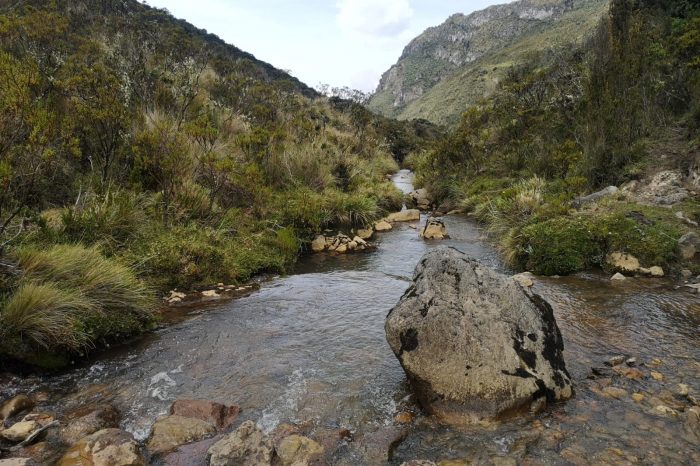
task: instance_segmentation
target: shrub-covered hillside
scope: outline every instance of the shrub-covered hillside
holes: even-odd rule
[[[600,265],[607,267],[606,256],[613,252],[632,253],[644,266],[677,267],[681,259],[677,240],[700,220],[700,205],[697,198],[700,161],[700,9],[696,0],[614,0],[594,36],[579,49],[568,52],[545,51],[525,66],[513,67],[494,95],[465,113],[461,125],[434,149],[412,160],[421,180],[440,202],[462,203],[490,228],[506,257],[515,266],[546,274],[564,274]],[[624,188],[616,194],[588,204],[571,202],[578,197],[611,185]],[[685,264],[699,272],[697,264]]]
[[[0,352],[36,362],[39,355],[81,353],[99,343],[139,332],[151,324],[150,309],[157,294],[173,287],[188,289],[224,282],[237,284],[263,271],[283,271],[311,236],[326,228],[359,228],[401,205],[401,195],[384,176],[397,168],[396,160],[423,146],[436,130],[425,123],[404,124],[376,117],[354,102],[323,98],[297,80],[169,14],[131,0],[0,1]]]

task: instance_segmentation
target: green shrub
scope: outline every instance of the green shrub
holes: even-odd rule
[[[347,227],[364,226],[369,224],[377,218],[379,214],[379,209],[376,200],[371,197],[361,194],[349,194],[332,191],[325,194],[325,208],[328,213],[328,226]]]
[[[92,244],[99,243],[108,250],[112,252],[124,247],[142,225],[146,218],[144,210],[146,200],[144,196],[125,191],[113,191],[101,196],[93,193],[86,194],[77,205],[64,209],[61,213],[60,222],[56,219],[52,220],[49,212],[44,218],[43,228],[52,230],[59,235],[60,240],[64,242]]]
[[[522,265],[537,274],[544,275],[564,275],[584,270],[591,265],[600,263],[604,252],[587,222],[583,219],[567,217],[558,217],[544,222],[531,225],[523,229],[520,247]]]
[[[601,243],[607,252],[626,252],[638,258],[643,266],[649,267],[654,266],[665,266],[673,262],[678,257],[677,240],[682,235],[676,227],[662,219],[645,219],[641,221],[636,220],[633,214],[620,212],[606,215],[596,219],[595,228]]]

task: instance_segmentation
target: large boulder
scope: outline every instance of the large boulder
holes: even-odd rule
[[[563,342],[551,306],[542,298],[514,280],[487,267],[452,248],[443,247],[428,252],[416,268],[412,285],[387,317],[385,328],[388,342],[399,360],[423,408],[447,423],[461,425],[482,421],[496,420],[543,405],[542,401],[563,400],[572,397],[572,384],[563,359]]]
[[[83,439],[69,450],[58,463],[57,466],[142,466],[146,464],[138,444],[131,435],[118,429],[106,429],[97,432]]]

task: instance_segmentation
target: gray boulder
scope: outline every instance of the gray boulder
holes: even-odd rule
[[[583,206],[597,201],[605,197],[615,194],[619,192],[618,188],[614,186],[610,186],[595,193],[575,199],[573,202],[573,206],[577,208],[583,207]]]
[[[572,384],[563,357],[563,341],[550,305],[542,298],[514,280],[485,266],[452,248],[438,248],[427,253],[416,268],[412,285],[387,317],[385,328],[388,342],[401,364],[423,408],[447,423],[459,425],[500,419],[541,406],[543,399],[550,402],[569,398],[573,395]]]

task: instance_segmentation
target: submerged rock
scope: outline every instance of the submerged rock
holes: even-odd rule
[[[197,419],[214,425],[220,430],[228,428],[234,421],[240,412],[239,406],[228,406],[215,402],[199,400],[178,400],[171,405],[170,413],[171,415]]]
[[[104,429],[118,427],[121,417],[118,411],[112,405],[106,404],[101,405],[85,407],[71,413],[66,425],[61,429],[60,434],[64,442],[70,445],[74,444],[83,438],[89,435]]]
[[[118,429],[106,429],[97,432],[83,439],[69,450],[59,462],[57,466],[142,466],[146,464],[143,456],[138,445],[131,435]]]
[[[4,421],[24,411],[32,410],[35,404],[28,396],[22,394],[14,397],[4,402],[0,406],[0,421]]]
[[[541,297],[522,287],[512,279],[487,267],[452,248],[439,248],[426,254],[415,270],[413,284],[387,317],[385,328],[389,344],[402,365],[412,386],[425,410],[448,423],[461,424],[497,419],[517,412],[529,410],[532,403],[543,397],[550,402],[572,397],[572,384],[563,359],[563,342],[550,305]]]
[[[207,451],[210,458],[209,462],[210,466],[231,466],[235,465],[252,466],[270,466],[274,458],[274,448],[271,439],[267,436],[251,421],[245,421],[238,429],[215,444]]]
[[[324,448],[320,444],[313,440],[300,435],[291,435],[284,438],[277,447],[276,452],[284,466],[306,466],[311,464],[322,456],[324,452]]]

